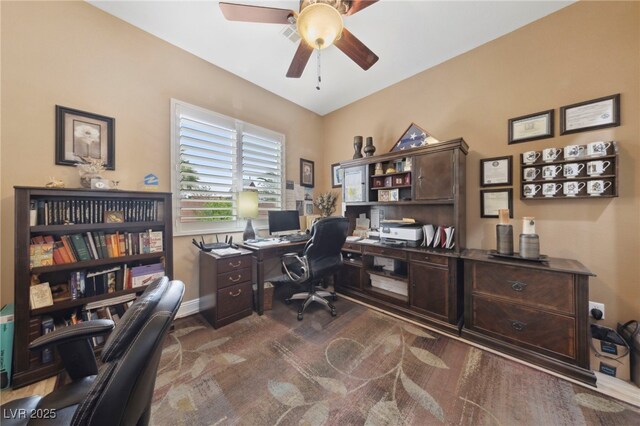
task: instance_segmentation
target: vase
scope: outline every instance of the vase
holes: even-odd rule
[[[513,230],[512,225],[508,224],[497,224],[496,227],[497,253],[507,255],[514,255],[513,246]]]
[[[91,180],[94,179],[102,179],[102,177],[98,174],[91,173],[87,173],[80,176],[80,182],[82,187],[87,188],[91,188]]]
[[[363,146],[363,137],[361,136],[355,136],[353,146],[354,144],[354,151],[353,159],[356,159],[363,158],[363,156],[361,152],[361,150]]]
[[[373,144],[373,138],[371,137],[367,137],[366,140],[366,144],[363,149],[364,152],[366,157],[369,157],[373,155],[376,150],[375,146]]]

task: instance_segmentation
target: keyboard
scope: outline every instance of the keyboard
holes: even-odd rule
[[[306,241],[310,239],[310,235],[308,234],[289,234],[291,235],[286,235],[281,237],[281,240],[292,242],[299,242]]]

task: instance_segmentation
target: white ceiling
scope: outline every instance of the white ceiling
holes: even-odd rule
[[[324,115],[501,36],[569,5],[573,1],[434,1],[382,0],[352,16],[344,18],[345,27],[380,57],[379,61],[365,72],[334,46],[323,50],[321,59],[322,79],[321,90],[316,90],[317,68],[315,51],[300,79],[290,79],[285,76],[297,46],[281,34],[285,25],[231,22],[224,18],[216,1],[102,1],[88,0],[91,4],[211,63],[320,115]],[[226,0],[232,2],[298,10],[299,1]]]

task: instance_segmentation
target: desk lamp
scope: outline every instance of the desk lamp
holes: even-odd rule
[[[241,191],[239,195],[238,213],[240,217],[247,220],[246,228],[243,233],[243,241],[255,238],[255,232],[252,226],[251,218],[258,218],[258,191]]]

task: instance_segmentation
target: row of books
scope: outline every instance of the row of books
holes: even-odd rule
[[[92,224],[105,222],[105,212],[122,212],[122,219],[126,222],[142,222],[162,220],[161,215],[160,201],[156,200],[116,199],[85,199],[51,200],[31,200],[30,209],[35,212],[34,216],[35,221],[32,225]]]
[[[163,232],[149,230],[142,232],[107,233],[99,231],[66,235],[61,235],[57,241],[50,235],[44,236],[40,235],[32,237],[30,249],[30,268],[36,267],[70,263],[79,261],[110,258],[140,254],[163,252]]]
[[[30,289],[30,303],[31,309],[38,309],[52,305],[57,302],[68,300],[75,300],[80,298],[98,296],[104,294],[117,292],[126,289],[134,288],[150,284],[154,280],[165,275],[163,262],[131,267],[125,264],[103,269],[90,271],[84,270],[71,272],[67,282],[54,284],[46,283],[31,284]]]

